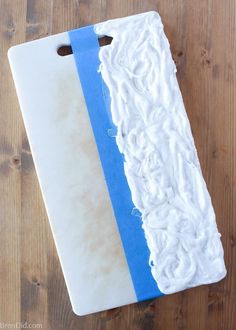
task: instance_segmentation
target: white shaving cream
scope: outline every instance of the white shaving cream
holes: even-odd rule
[[[142,213],[142,224],[150,253],[150,265],[152,274],[162,292],[168,294],[199,285],[218,281],[224,277],[226,273],[223,256],[223,250],[215,220],[215,216],[210,197],[202,174],[189,123],[176,77],[176,68],[171,56],[169,44],[164,32],[160,17],[155,11],[131,17],[108,21],[95,26],[95,33],[101,36],[105,35],[113,37],[112,44],[100,48],[99,57],[101,62],[100,69],[102,77],[108,87],[111,98],[111,109],[112,119],[117,128],[116,142],[120,152],[125,156],[124,170],[131,192],[134,205]]]

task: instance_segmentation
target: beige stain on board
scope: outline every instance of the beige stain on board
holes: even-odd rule
[[[127,264],[117,226],[106,185],[105,180],[93,134],[87,110],[84,104],[84,98],[82,94],[78,92],[78,76],[71,72],[66,71],[64,79],[57,77],[57,108],[56,121],[65,123],[66,121],[70,121],[73,113],[75,124],[71,130],[68,142],[73,149],[78,166],[78,173],[82,165],[87,164],[91,173],[87,176],[86,174],[80,187],[72,187],[71,201],[73,210],[83,207],[86,211],[85,212],[84,224],[81,228],[81,236],[82,240],[78,241],[79,248],[83,250],[84,259],[88,261],[88,267],[84,267],[84,276],[90,279],[91,283],[103,281],[105,285],[108,276],[112,276],[112,273],[119,272],[121,279],[131,276],[127,272]],[[99,262],[94,269],[90,264],[91,259],[97,259]],[[103,292],[97,292],[100,298]],[[98,289],[103,287],[97,286]],[[81,162],[77,161],[81,158]]]

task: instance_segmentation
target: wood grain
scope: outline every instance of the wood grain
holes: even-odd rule
[[[234,0],[219,1],[207,0],[196,1],[178,0],[122,0],[118,1],[92,0],[71,1],[49,0],[0,0],[0,167],[0,228],[1,238],[0,261],[0,323],[28,322],[42,324],[42,329],[150,329],[236,329],[236,202],[235,152],[236,134],[236,90],[235,73],[236,61],[235,34],[236,6]],[[178,69],[178,78],[191,125],[204,175],[211,194],[217,217],[217,223],[222,236],[228,273],[227,278],[219,283],[200,287],[173,295],[84,317],[78,317],[73,314],[47,219],[32,160],[6,55],[9,47],[15,44],[112,18],[134,14],[149,10],[158,10],[162,17]]]

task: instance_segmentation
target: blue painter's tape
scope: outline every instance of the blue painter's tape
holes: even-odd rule
[[[149,299],[163,295],[158,288],[156,282],[152,276],[150,267],[148,262],[150,252],[149,252],[143,230],[141,226],[141,221],[138,217],[131,214],[134,208],[129,187],[124,173],[123,158],[119,151],[114,137],[109,132],[109,128],[113,133],[114,128],[109,111],[109,100],[107,88],[98,70],[100,62],[98,57],[99,49],[99,44],[93,25],[79,29],[70,31],[69,35],[74,56],[87,107],[97,146],[107,185],[116,219],[125,253],[131,276],[138,301]]]

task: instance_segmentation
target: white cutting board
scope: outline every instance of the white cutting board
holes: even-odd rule
[[[58,253],[74,312],[79,315],[83,315],[107,309],[137,301],[117,227],[96,146],[74,60],[73,55],[59,56],[56,51],[60,46],[69,44],[68,32],[16,46],[9,50],[9,58],[22,113],[34,160]]]

